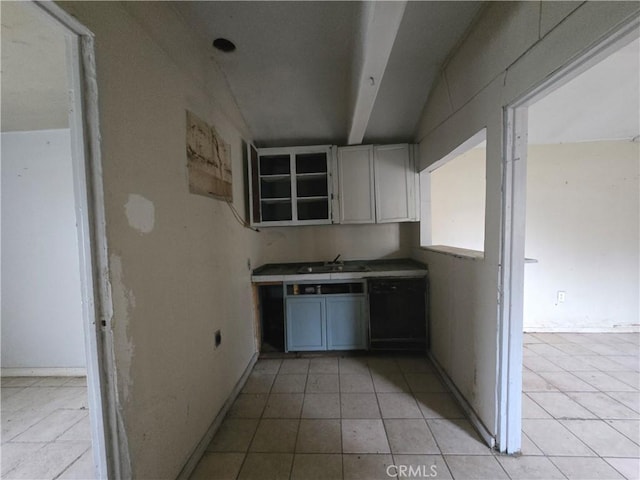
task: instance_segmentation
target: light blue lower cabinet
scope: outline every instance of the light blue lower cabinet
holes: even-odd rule
[[[326,300],[327,322],[327,350],[336,350],[366,349],[367,337],[365,317],[365,299],[361,296],[354,297],[337,297],[333,298],[329,297]]]
[[[325,299],[321,297],[301,297],[299,298],[287,298],[286,303],[287,331],[287,350],[292,351],[299,351],[326,350],[326,308]]]
[[[286,298],[287,351],[341,350],[362,349],[367,349],[366,310],[366,297],[362,295],[324,296],[313,296]]]

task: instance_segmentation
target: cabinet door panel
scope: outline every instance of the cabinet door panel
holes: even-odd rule
[[[357,147],[346,147],[338,149],[338,168],[341,223],[375,223],[374,171],[373,162],[373,146],[359,146]]]
[[[251,216],[251,224],[259,224],[261,220],[260,197],[260,193],[259,160],[258,153],[254,146],[249,144],[247,147],[248,151],[248,157],[250,162],[249,166],[250,174],[250,179],[249,183],[251,200],[250,204]]]
[[[332,182],[330,182],[332,162],[332,146],[295,147],[254,149],[250,150],[250,192],[252,197],[251,208],[251,224],[258,226],[279,226],[328,224],[332,222],[331,208],[332,204]]]
[[[376,223],[408,221],[413,219],[415,178],[415,174],[413,170],[409,144],[378,146],[374,148],[375,176],[376,212]]]
[[[365,349],[367,345],[367,339],[364,296],[356,297],[343,297],[327,298],[327,342],[329,350]]]
[[[326,339],[325,302],[323,298],[318,298],[288,298],[286,302],[287,318],[287,350],[294,351],[326,350]]]

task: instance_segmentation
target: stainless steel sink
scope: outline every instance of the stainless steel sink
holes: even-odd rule
[[[363,265],[356,265],[335,264],[331,265],[312,265],[304,266],[298,269],[297,273],[301,274],[324,273],[346,273],[363,272],[367,272],[371,271],[367,266]]]

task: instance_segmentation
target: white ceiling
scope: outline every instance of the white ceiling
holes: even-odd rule
[[[176,2],[174,6],[189,24],[193,24],[208,46],[215,38],[223,37],[233,41],[238,49],[232,53],[224,53],[211,48],[212,54],[222,69],[258,146],[275,146],[309,144],[346,144],[350,132],[355,96],[351,90],[354,80],[357,85],[362,52],[367,49],[362,40],[368,36],[361,31],[371,10],[366,2]],[[483,2],[444,2],[407,2],[382,2],[403,6],[404,13],[381,80],[370,118],[364,131],[364,142],[411,141],[419,118],[438,70],[448,54],[471,23]]]
[[[264,147],[268,145],[330,143],[337,139],[344,141],[347,127],[348,93],[347,83],[350,72],[350,60],[353,46],[351,34],[358,4],[354,2],[180,2],[175,5],[187,21],[194,24],[208,46],[218,37],[227,38],[236,44],[237,50],[231,53],[223,53],[211,47],[212,55],[223,71],[256,143]]]
[[[353,88],[357,88],[363,57],[367,55],[365,43],[367,18],[371,11],[364,2],[173,2],[174,8],[198,33],[225,74],[257,146],[278,146],[312,144],[346,144],[351,131],[355,99]],[[480,7],[480,2],[443,2],[378,3],[378,5],[402,5],[401,19],[390,37],[395,38],[383,63],[384,72],[365,124],[363,143],[411,141],[432,84],[443,61],[467,28]],[[2,78],[2,131],[64,128],[68,123],[67,90],[64,59],[64,35],[36,9],[23,2],[1,2]],[[530,107],[529,138],[532,143],[563,143],[603,139],[627,139],[639,136],[640,41],[635,41]],[[225,54],[211,47],[212,39],[225,36],[237,45],[236,52]]]
[[[640,135],[640,39],[637,39],[529,107],[529,144],[544,144],[570,143],[601,140],[613,140],[632,139]]]
[[[1,131],[20,131],[64,128],[68,127],[68,101],[65,59],[65,33],[36,8],[25,2],[14,2],[0,1],[1,26],[0,30],[1,52],[0,64],[1,68]]]

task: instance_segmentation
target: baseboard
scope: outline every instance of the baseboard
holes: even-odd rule
[[[34,368],[6,368],[4,367],[0,369],[0,376],[5,377],[46,377],[50,376],[57,377],[79,377],[86,376],[86,368],[56,368],[52,367]]]
[[[177,476],[177,480],[188,480],[191,476],[205,452],[207,447],[210,443],[225,417],[231,407],[245,384],[258,358],[259,353],[255,352],[243,374],[240,378],[216,417],[209,427],[207,431],[194,450],[185,464],[179,475]]]
[[[640,333],[640,326],[636,325],[628,325],[626,326],[602,327],[573,327],[569,326],[565,327],[524,327],[524,333]]]
[[[428,352],[428,356],[435,367],[438,373],[447,386],[449,388],[471,423],[483,440],[493,449],[496,444],[495,437],[487,428],[453,382],[432,354],[431,352]]]

